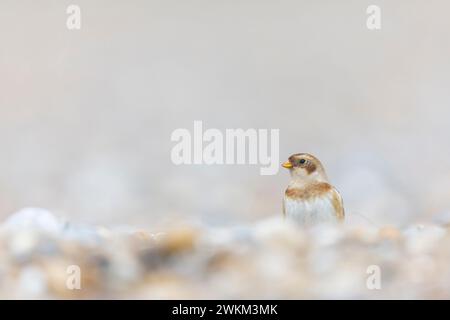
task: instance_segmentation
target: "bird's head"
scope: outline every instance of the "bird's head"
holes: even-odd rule
[[[289,169],[293,179],[304,182],[327,182],[328,180],[323,166],[319,160],[315,157],[310,154],[304,153],[298,153],[300,154],[295,154],[289,157],[287,161],[282,164],[283,167]]]

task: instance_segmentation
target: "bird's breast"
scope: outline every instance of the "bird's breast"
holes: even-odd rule
[[[284,198],[284,205],[285,215],[287,219],[293,220],[303,225],[312,225],[325,222],[337,222],[337,213],[331,197],[326,193],[320,196],[310,197],[306,199],[291,198],[286,194]]]

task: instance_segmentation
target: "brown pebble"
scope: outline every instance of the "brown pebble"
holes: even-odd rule
[[[392,226],[384,226],[379,229],[378,235],[380,239],[387,240],[397,241],[401,239],[401,232],[396,228]]]

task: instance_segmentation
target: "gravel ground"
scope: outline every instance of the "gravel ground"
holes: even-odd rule
[[[162,234],[128,227],[109,228],[75,225],[59,220],[49,212],[41,209],[25,209],[9,218],[0,227],[0,298],[53,299],[135,298],[139,299],[276,298],[296,299],[300,298],[356,298],[360,299],[399,298],[450,298],[450,271],[448,267],[450,238],[449,229],[443,225],[415,225],[402,229],[386,226],[381,228],[358,226],[321,226],[309,229],[302,229],[278,218],[268,219],[251,226],[218,228],[186,224],[172,227]]]

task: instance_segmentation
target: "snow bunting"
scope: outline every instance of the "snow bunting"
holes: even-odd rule
[[[314,225],[320,223],[344,221],[344,211],[342,198],[339,193],[329,182],[324,169],[320,161],[315,157],[306,153],[299,153],[291,156],[282,166],[290,170],[291,180],[285,192],[283,204],[283,212],[285,217],[298,223],[307,226]]]

